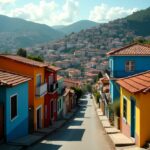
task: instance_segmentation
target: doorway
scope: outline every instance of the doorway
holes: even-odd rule
[[[135,138],[135,112],[136,114],[135,110],[135,106],[136,104],[134,99],[132,97],[131,99],[131,137]]]
[[[51,120],[53,120],[54,114],[54,103],[55,102],[51,101]]]
[[[41,105],[38,109],[37,107],[37,129],[43,128],[42,127],[42,108]]]

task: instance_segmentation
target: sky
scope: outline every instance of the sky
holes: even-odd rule
[[[0,0],[0,14],[3,15],[7,15],[7,16],[20,18],[31,21],[39,23],[46,24],[50,26],[59,25],[67,25],[80,20],[89,20],[101,23],[112,21],[112,20],[125,17],[131,14],[136,11],[150,7],[150,0]]]

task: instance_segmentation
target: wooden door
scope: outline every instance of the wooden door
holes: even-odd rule
[[[29,108],[29,119],[28,117],[29,121],[28,124],[29,122],[29,133],[33,133],[34,131],[34,109],[33,108]]]

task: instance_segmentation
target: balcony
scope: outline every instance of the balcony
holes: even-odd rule
[[[64,86],[63,88],[59,89],[58,90],[58,94],[61,96],[64,94],[65,90]]]
[[[46,94],[47,92],[47,83],[43,83],[45,84],[42,84],[36,88],[36,96],[42,96]]]
[[[57,82],[49,85],[48,86],[48,92],[51,93],[52,93],[57,90],[58,86],[58,83]]]

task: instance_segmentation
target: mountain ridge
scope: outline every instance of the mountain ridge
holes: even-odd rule
[[[63,32],[65,34],[69,34],[73,32],[76,32],[74,33],[79,32],[82,30],[85,30],[89,28],[95,27],[96,26],[100,24],[98,23],[93,21],[87,20],[81,20],[76,22],[75,22],[69,25],[63,26],[59,25],[61,26],[54,26],[53,28],[58,30],[59,31]]]
[[[32,46],[39,43],[48,42],[51,40],[53,40],[61,38],[65,35],[59,31],[55,30],[47,25],[43,24],[36,23],[29,21],[24,20],[19,18],[14,18],[2,15],[0,15],[0,50],[6,49],[6,50],[19,48],[20,47],[25,47]]]

